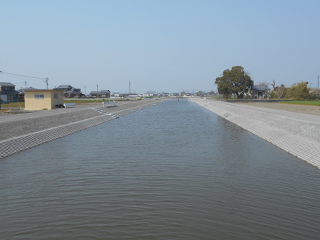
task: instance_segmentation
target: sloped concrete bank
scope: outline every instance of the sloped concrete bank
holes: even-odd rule
[[[45,143],[80,131],[120,117],[153,105],[162,102],[160,101],[150,100],[146,101],[123,103],[118,106],[111,108],[104,108],[100,106],[94,106],[81,109],[70,109],[70,112],[65,108],[63,114],[57,110],[56,112],[50,112],[38,113],[33,116],[32,114],[24,117],[19,116],[1,120],[0,125],[1,138],[6,140],[0,141],[0,159],[9,156],[13,154]],[[75,118],[79,118],[83,120],[74,121]],[[15,137],[8,138],[8,136],[13,136]],[[22,135],[21,133],[27,133]]]
[[[236,124],[241,127],[277,146],[289,153],[319,168],[320,168],[320,117],[312,115],[277,110],[273,109],[242,105],[213,100],[203,99],[193,99],[192,101],[213,112],[225,119]]]

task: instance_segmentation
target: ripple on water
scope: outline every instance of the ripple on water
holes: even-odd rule
[[[320,176],[318,170],[227,121],[189,101],[168,101],[160,104],[43,145],[1,160],[0,165],[0,213],[0,238],[5,239],[143,239],[318,239],[320,226],[319,219],[320,204],[319,197]]]

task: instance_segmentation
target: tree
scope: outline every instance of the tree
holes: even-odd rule
[[[214,83],[218,85],[218,90],[219,94],[223,94],[225,97],[229,97],[232,93],[236,95],[238,99],[243,98],[245,93],[247,93],[254,83],[250,76],[244,72],[244,71],[243,67],[239,66],[236,66],[232,67],[231,71],[228,69],[224,70],[223,75],[222,77],[218,77]]]
[[[273,85],[272,83],[272,85],[274,89],[274,91],[273,89],[270,95],[271,98],[284,98],[286,95],[287,89],[284,84],[281,84],[281,86],[275,87],[275,81]]]
[[[199,91],[194,94],[197,96],[203,96],[204,92],[203,91]]]
[[[275,80],[273,78],[273,83],[271,85],[273,86],[273,90],[275,90]]]
[[[273,83],[271,84],[273,88],[273,90],[271,92],[270,97],[273,98],[284,98],[286,95],[287,88],[283,85],[285,84],[281,84],[281,86],[276,86],[275,80],[273,78]]]
[[[302,83],[295,84],[290,88],[288,88],[286,94],[286,98],[294,99],[297,100],[308,100],[310,97],[310,90],[307,86],[308,82],[300,82]]]
[[[184,91],[183,90],[180,94],[180,96],[184,96],[188,94]]]

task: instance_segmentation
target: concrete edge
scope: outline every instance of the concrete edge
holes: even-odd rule
[[[295,129],[285,128],[275,127],[270,120],[259,121],[259,120],[248,117],[247,113],[249,109],[242,107],[240,113],[237,109],[237,105],[230,105],[226,106],[225,103],[218,101],[210,101],[202,99],[194,99],[192,101],[205,108],[215,113],[221,117],[237,125],[254,134],[302,160],[307,162],[320,169],[320,142],[306,136],[302,136],[295,133]],[[298,123],[303,126],[304,125],[309,126],[311,122],[302,120]],[[279,114],[273,114],[272,118],[283,118],[283,116]],[[264,111],[260,108],[257,108],[257,111]],[[298,121],[298,119],[291,119],[294,121]],[[253,111],[251,107],[250,111]]]
[[[88,119],[82,120],[76,122],[70,123],[60,126],[54,127],[39,131],[8,139],[0,141],[0,159],[4,158],[19,152],[25,150],[35,147],[50,141],[58,139],[63,137],[83,130],[106,122],[137,111],[157,104],[163,101],[154,103],[148,103],[130,108],[118,111],[112,114],[104,113],[104,111],[98,108],[92,108],[95,110],[100,112],[102,116],[96,116]]]

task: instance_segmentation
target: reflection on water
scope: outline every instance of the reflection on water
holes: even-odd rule
[[[0,239],[198,239],[317,239],[319,235],[320,191],[320,171],[225,120],[189,101],[175,101],[171,100],[140,111],[9,157],[0,161],[0,223]]]

